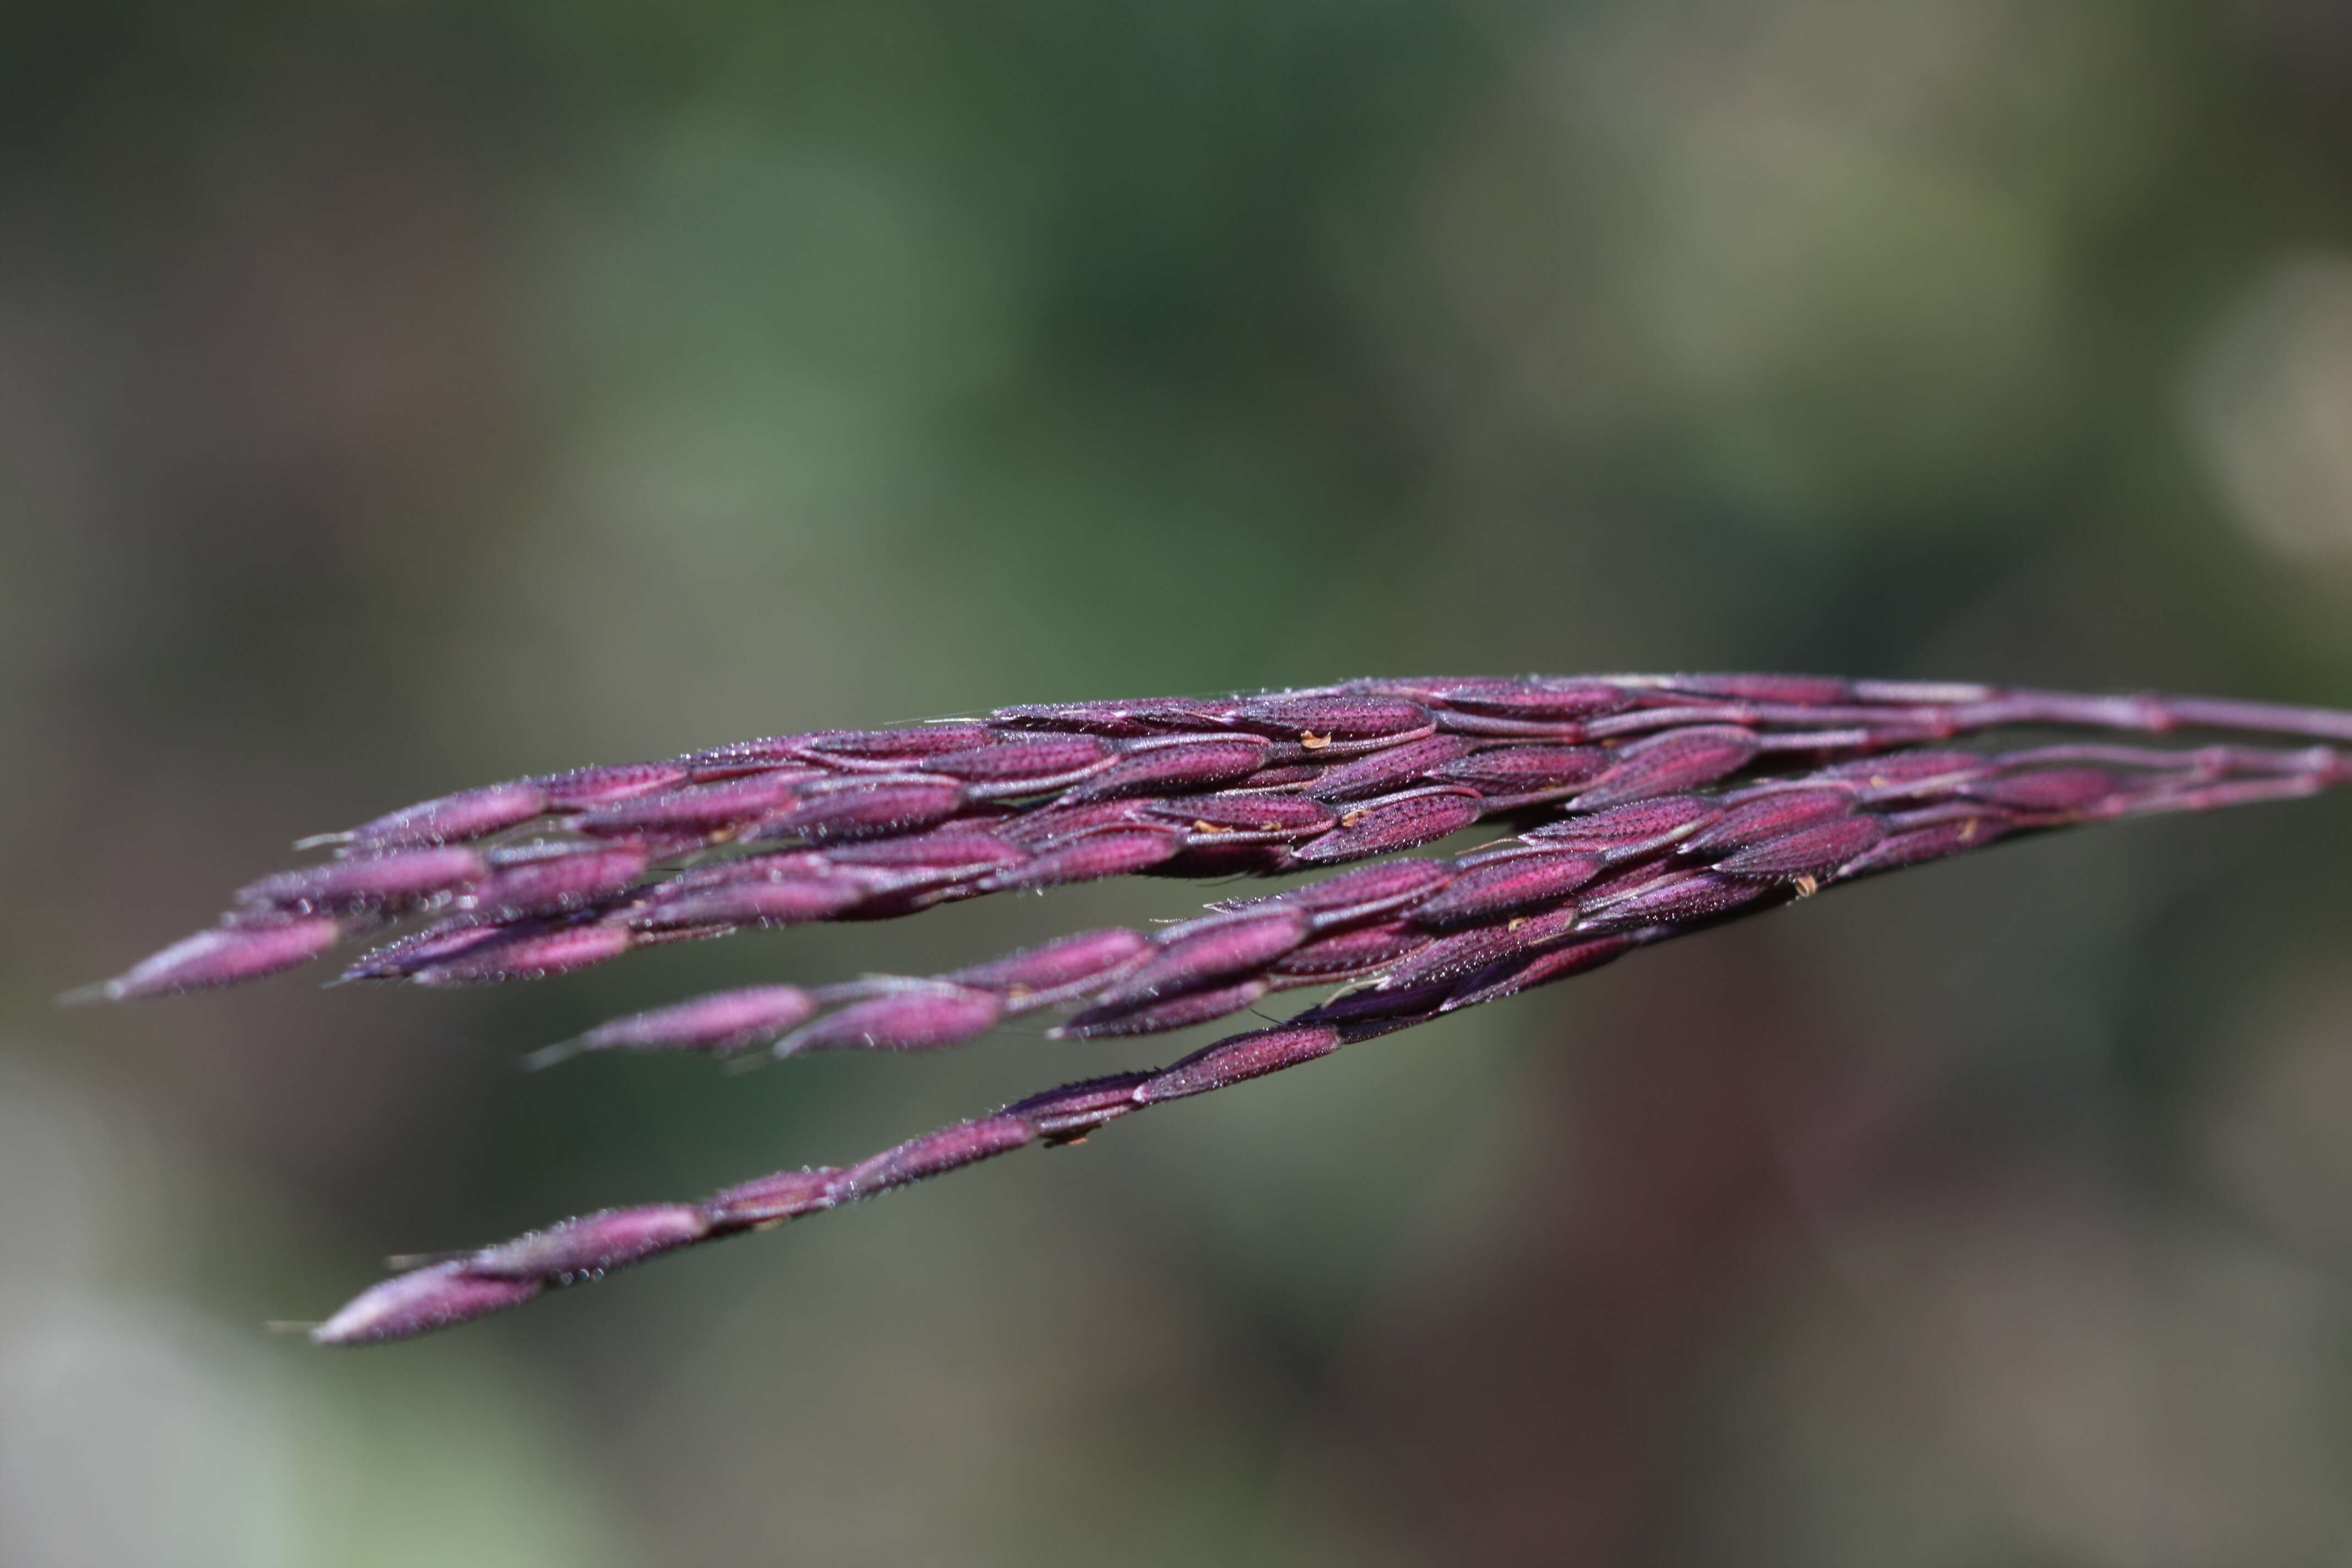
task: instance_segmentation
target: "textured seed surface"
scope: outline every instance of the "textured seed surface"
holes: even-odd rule
[[[1070,787],[1063,798],[1072,802],[1107,800],[1121,796],[1181,792],[1239,781],[1262,768],[1274,749],[1271,742],[1257,736],[1204,737],[1159,743],[1127,752],[1100,772]]]
[[[1324,770],[1308,785],[1305,793],[1325,802],[1352,801],[1381,795],[1424,778],[1470,754],[1471,742],[1457,736],[1435,736],[1394,747]]]
[[[1758,842],[1717,862],[1718,872],[1747,878],[1789,877],[1829,870],[1868,850],[1887,836],[1885,824],[1873,817],[1852,816],[1816,824],[1777,837]]]
[[[1685,847],[1693,854],[1733,851],[1819,824],[1852,816],[1856,808],[1852,793],[1835,788],[1781,790],[1732,806],[1713,822],[1685,839]]]
[[[488,868],[479,852],[453,845],[352,858],[275,874],[247,886],[236,894],[236,902],[301,910],[354,910],[402,905],[469,886],[486,875]]]
[[[1152,815],[1189,825],[1196,837],[1231,834],[1265,837],[1299,837],[1331,826],[1339,818],[1333,808],[1303,795],[1272,792],[1234,792],[1181,797],[1151,805]]]
[[[1154,951],[1134,972],[1101,994],[1100,1001],[1110,1005],[1143,1001],[1200,988],[1210,982],[1238,972],[1257,969],[1300,944],[1310,931],[1308,918],[1301,911],[1276,910],[1263,913],[1220,916],[1173,930],[1154,942]]]
[[[1527,744],[1517,746],[1486,747],[1436,768],[1433,776],[1496,794],[1513,795],[1560,788],[1588,782],[1608,767],[1611,754],[1602,747],[1584,745]]]
[[[1271,968],[1276,976],[1302,979],[1339,977],[1380,969],[1429,944],[1434,939],[1430,931],[1405,921],[1400,920],[1360,927],[1316,939],[1280,957]]]
[[[950,978],[963,984],[1010,994],[1050,993],[1118,971],[1151,951],[1150,939],[1122,927],[1074,935],[989,963],[957,970]]]
[[[1166,1000],[1099,1005],[1080,1014],[1056,1033],[1074,1037],[1111,1037],[1157,1033],[1197,1026],[1241,1010],[1262,999],[1272,989],[1268,980],[1254,978],[1228,986],[1192,991]]]
[[[866,1049],[920,1050],[959,1044],[990,1028],[1003,1014],[1003,998],[985,989],[939,984],[883,996],[852,1005],[793,1031],[775,1046],[779,1057],[808,1051],[852,1048]]]
[[[1421,846],[1476,823],[1484,809],[1483,799],[1473,790],[1440,786],[1387,797],[1348,808],[1331,831],[1308,841],[1297,851],[1301,861],[1311,863],[1328,863]]]
[[[817,1011],[817,1002],[803,988],[791,985],[764,985],[716,993],[608,1022],[582,1037],[577,1045],[583,1049],[635,1048],[731,1051],[767,1042],[805,1021]]]
[[[1427,709],[1407,699],[1367,695],[1335,694],[1321,696],[1291,696],[1260,699],[1243,704],[1229,721],[1236,727],[1306,741],[1346,742],[1400,737],[1428,731],[1433,722]]]
[[[1307,911],[1318,926],[1370,917],[1420,902],[1453,881],[1459,872],[1452,862],[1422,858],[1399,858],[1338,873],[1286,892],[1256,899],[1223,901],[1212,907],[1233,910],[1276,905]]]
[[[1491,920],[1496,916],[1557,901],[1593,880],[1603,868],[1600,857],[1570,851],[1534,853],[1484,864],[1465,871],[1444,891],[1412,909],[1412,919],[1418,925],[1437,929]]]
[[[436,844],[483,837],[529,821],[545,812],[549,802],[544,789],[528,780],[463,791],[379,817],[352,830],[349,837],[353,850]]]
[[[1744,767],[1757,754],[1757,740],[1751,731],[1736,726],[1699,725],[1631,743],[1621,749],[1616,759],[1577,800],[1589,810],[1651,796],[1674,794],[1715,782]]]
[[[414,973],[416,983],[428,985],[476,984],[536,979],[587,967],[619,957],[631,947],[631,936],[625,927],[593,924],[516,936],[475,946]]]
[[[649,763],[583,768],[530,781],[541,790],[550,810],[582,810],[614,805],[687,784],[693,770],[679,763]]]
[[[1647,853],[1691,836],[1717,818],[1721,809],[1706,798],[1695,795],[1675,795],[1600,811],[1532,829],[1523,837],[1531,841],[1562,848],[1591,850],[1612,859]]]

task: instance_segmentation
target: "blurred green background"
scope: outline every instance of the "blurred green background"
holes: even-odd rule
[[[1192,889],[1108,888],[662,952],[545,987],[461,995],[273,987],[70,1014],[50,1001],[196,926],[293,838],[463,784],[803,727],[882,723],[1013,702],[1311,683],[1349,675],[1750,668],[2189,689],[2352,705],[2352,15],[2325,0],[1162,1],[294,5],[16,0],[0,16],[0,1561],[48,1565],[964,1563],[2305,1564],[2352,1552],[2352,799],[2115,829],[1900,877],[1104,1134],[397,1349],[329,1356],[262,1323],[324,1314],[400,1250],[474,1243],[598,1204],[695,1194],[781,1165],[842,1158],[1036,1087],[1195,1044],[1103,1050],[1016,1035],[941,1059],[823,1060],[740,1077],[690,1062],[597,1060],[525,1078],[520,1050],[703,984],[949,966],[1077,924],[1184,913]]]

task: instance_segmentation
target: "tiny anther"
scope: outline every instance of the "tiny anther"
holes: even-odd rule
[[[1196,819],[1193,824],[1195,831],[1205,834],[1215,834],[1237,831],[1229,826],[1213,823],[1203,819]]]
[[[1351,827],[1359,824],[1365,814],[1360,809],[1342,815],[1339,821],[1341,826]]]
[[[1979,825],[1979,819],[1971,817],[1963,824],[1958,836],[1959,841],[1966,844],[1974,838]]]
[[[1820,883],[1812,874],[1802,874],[1794,879],[1794,886],[1798,899],[1810,898],[1820,890]]]
[[[1318,734],[1312,731],[1302,731],[1300,742],[1302,747],[1308,750],[1323,749],[1330,743],[1331,738],[1328,734]]]
[[[1508,931],[1516,931],[1526,923],[1527,917],[1523,916],[1512,917],[1507,923],[1506,928]]]

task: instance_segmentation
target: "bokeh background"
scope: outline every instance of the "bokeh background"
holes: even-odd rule
[[[803,727],[877,724],[1021,701],[1310,683],[1352,674],[1763,667],[2352,701],[2352,20],[2327,0],[998,0],[997,4],[19,0],[0,13],[0,1560],[48,1565],[968,1563],[2303,1564],[2352,1549],[2352,799],[2052,839],[1878,883],[1134,1124],[397,1349],[330,1356],[263,1324],[324,1315],[396,1251],[473,1243],[600,1204],[699,1193],[779,1165],[839,1158],[1098,1067],[1174,1056],[1008,1037],[941,1059],[821,1060],[735,1077],[697,1062],[598,1060],[523,1076],[520,1050],[704,984],[948,966],[1076,924],[1184,913],[1198,894],[1161,882],[657,952],[560,984],[466,995],[273,986],[103,1011],[51,1001],[197,925],[293,838],[462,784]]]

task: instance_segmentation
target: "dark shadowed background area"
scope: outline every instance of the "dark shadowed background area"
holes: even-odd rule
[[[1200,1039],[1081,1047],[1025,1030],[939,1058],[818,1059],[735,1076],[698,1061],[599,1059],[526,1076],[521,1050],[703,985],[952,966],[1076,925],[1187,913],[1205,892],[1152,882],[663,951],[546,986],[467,994],[270,986],[72,1013],[51,1000],[196,927],[293,839],[465,784],[794,729],[906,721],[1012,702],[1301,684],[1355,675],[1759,667],[2352,701],[2352,22],[2323,0],[1741,0],[844,3],[205,4],[21,0],[0,12],[0,1538],[9,1564],[330,1568],[343,1564],[2307,1564],[2352,1547],[2352,798],[2109,829],[1903,875],[1159,1116],[402,1347],[330,1355],[263,1323],[324,1315],[399,1251],[478,1243],[562,1215],[834,1160],[1101,1067],[1171,1058]]]

